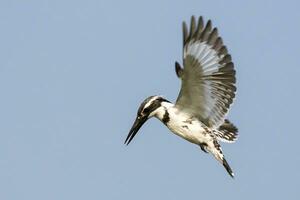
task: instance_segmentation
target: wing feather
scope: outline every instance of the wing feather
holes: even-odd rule
[[[226,115],[235,97],[236,88],[235,84],[236,82],[234,65],[231,56],[218,33],[218,29],[212,26],[211,20],[208,20],[206,24],[204,24],[203,18],[199,17],[197,23],[194,16],[191,19],[189,32],[185,22],[183,22],[183,40],[184,44],[183,51],[183,69],[180,76],[182,84],[176,104],[177,107],[192,114],[208,126],[211,127],[219,127],[224,121]]]

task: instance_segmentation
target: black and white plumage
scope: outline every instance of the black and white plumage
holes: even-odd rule
[[[183,24],[183,69],[177,61],[175,64],[175,69],[177,76],[181,79],[182,83],[178,98],[175,104],[174,104],[160,96],[151,96],[145,99],[138,110],[137,117],[124,143],[129,144],[140,128],[148,119],[154,116],[160,120],[174,133],[190,142],[200,146],[203,151],[212,154],[225,168],[232,178],[234,175],[222,152],[219,141],[226,142],[234,142],[237,138],[237,128],[225,118],[228,112],[235,96],[236,88],[235,84],[236,82],[234,66],[226,47],[218,34],[217,28],[213,28],[210,20],[205,24],[202,17],[197,20],[192,16],[189,31],[185,22]]]

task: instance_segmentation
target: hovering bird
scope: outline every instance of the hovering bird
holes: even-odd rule
[[[197,21],[193,15],[190,23],[189,32],[185,22],[183,22],[183,69],[178,62],[175,62],[175,70],[178,77],[182,81],[180,92],[175,104],[160,96],[151,96],[145,99],[139,107],[135,121],[124,143],[129,144],[142,126],[149,118],[156,117],[168,127],[170,131],[188,141],[199,146],[204,152],[212,154],[225,168],[231,177],[234,177],[234,173],[227,162],[222,152],[219,142],[227,142],[231,143],[236,141],[238,130],[226,117],[235,96],[236,90],[236,82],[234,65],[225,45],[218,33],[217,28],[213,28],[210,20],[205,24],[201,16]]]

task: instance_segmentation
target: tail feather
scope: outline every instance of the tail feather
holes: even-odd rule
[[[231,143],[236,141],[238,136],[237,131],[238,133],[238,131],[237,127],[233,125],[230,121],[226,119],[222,125],[217,129],[219,130],[214,131],[215,136],[216,134],[217,139],[223,142],[227,142]]]
[[[232,178],[234,178],[234,174],[231,168],[227,162],[224,156],[220,145],[217,140],[214,140],[213,142],[214,148],[211,152],[214,156],[224,167],[228,173]]]
[[[223,165],[226,170],[231,177],[234,178],[234,174],[231,168],[227,162],[225,158],[223,158]]]

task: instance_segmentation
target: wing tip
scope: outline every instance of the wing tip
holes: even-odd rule
[[[183,73],[183,70],[179,63],[176,61],[175,64],[175,71],[178,78],[181,78]]]

